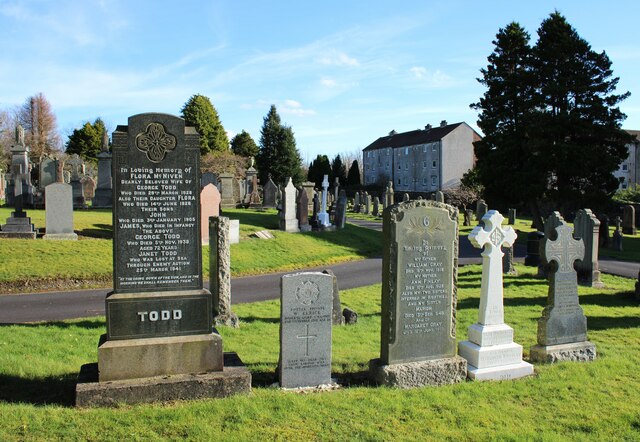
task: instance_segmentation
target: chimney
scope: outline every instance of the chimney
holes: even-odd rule
[[[442,120],[440,123],[440,127],[445,127],[447,125],[447,121],[446,120]]]
[[[393,130],[389,132],[389,136],[392,136],[397,134],[398,133],[394,130]]]
[[[427,124],[424,129],[426,131],[428,131],[432,129],[432,125],[431,124]]]

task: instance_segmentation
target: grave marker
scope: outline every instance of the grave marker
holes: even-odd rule
[[[595,216],[590,209],[580,209],[577,213],[574,222],[575,235],[576,239],[583,239],[585,251],[584,258],[576,262],[576,269],[578,273],[578,279],[580,283],[592,287],[603,288],[604,286],[601,280],[598,261],[600,221]]]
[[[72,189],[70,185],[63,183],[54,183],[47,186],[45,190],[45,208],[46,232],[42,239],[49,240],[77,240],[77,234],[74,233],[73,216],[73,206]]]
[[[517,235],[511,227],[502,227],[503,217],[498,211],[492,210],[486,213],[480,225],[476,226],[468,236],[474,247],[483,248],[482,256],[483,261],[479,316],[478,323],[471,325],[468,330],[468,341],[459,342],[459,354],[468,361],[468,377],[473,380],[495,380],[514,379],[533,374],[533,366],[522,360],[522,346],[513,342],[513,329],[504,323],[502,258],[503,254],[501,247],[506,246],[512,247]]]

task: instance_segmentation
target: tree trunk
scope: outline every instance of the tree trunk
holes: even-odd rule
[[[529,206],[531,211],[533,223],[533,227],[538,231],[544,232],[544,222],[542,217],[540,211],[539,205],[537,199],[533,199],[529,201]]]

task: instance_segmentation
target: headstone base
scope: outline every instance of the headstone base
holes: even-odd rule
[[[288,220],[282,219],[280,221],[280,230],[291,233],[296,233],[300,231],[298,225],[298,221],[295,217],[294,219],[286,219]]]
[[[22,232],[8,232],[0,231],[0,238],[13,239],[36,239],[37,233],[35,232],[28,233]]]
[[[519,362],[521,363],[485,368],[478,368],[471,365],[468,365],[467,375],[469,379],[477,381],[494,380],[505,380],[516,379],[528,376],[533,375],[534,371],[534,366],[524,361]]]
[[[224,353],[224,370],[198,374],[167,375],[138,379],[103,382],[97,382],[98,376],[98,367],[96,363],[83,365],[81,369],[76,387],[76,406],[81,407],[114,406],[121,403],[131,404],[167,401],[212,398],[222,398],[238,394],[248,394],[251,390],[251,375],[235,352]]]
[[[522,346],[513,342],[506,344],[481,346],[469,341],[463,341],[459,343],[459,354],[468,361],[469,365],[478,368],[484,368],[506,366],[516,364],[522,361]]]
[[[300,225],[299,227],[299,231],[302,232],[309,232],[313,229],[312,228],[310,224],[306,224],[304,225]]]
[[[372,381],[379,385],[395,387],[405,389],[427,386],[438,386],[458,383],[464,381],[467,375],[467,361],[463,358],[459,356],[454,357],[423,361],[386,365],[382,363],[381,359],[372,359],[369,363],[369,376]]]
[[[78,239],[78,235],[74,233],[61,233],[57,234],[45,234],[43,237],[44,240],[76,240]]]
[[[222,338],[216,333],[202,335],[119,340],[106,340],[106,335],[102,336],[98,351],[99,382],[153,377],[154,376],[209,372],[222,370],[223,364]]]
[[[19,213],[16,217],[16,212],[12,212],[10,217],[6,219],[6,224],[1,226],[0,231],[0,237],[14,239],[36,239],[37,233],[34,226],[31,222],[31,217],[23,216],[25,212]]]
[[[94,196],[92,200],[92,208],[112,208],[113,206],[112,189],[105,189],[97,188],[95,192]]]
[[[536,345],[531,347],[530,352],[530,361],[546,363],[553,363],[565,361],[569,361],[586,362],[596,360],[596,346],[592,343],[588,341],[581,342],[546,346]]]

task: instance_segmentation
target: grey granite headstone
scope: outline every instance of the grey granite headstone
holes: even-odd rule
[[[209,218],[210,258],[210,286],[213,302],[213,316],[214,324],[238,327],[239,323],[237,315],[232,312],[231,305],[230,234],[230,221],[228,217],[224,217],[214,216]]]
[[[439,190],[435,192],[435,200],[438,202],[444,203],[444,193],[441,191]]]
[[[306,232],[311,230],[311,225],[309,224],[308,209],[308,197],[306,192],[303,188],[298,191],[298,194],[296,204],[296,216],[298,220],[299,228],[300,232]]]
[[[394,195],[393,182],[389,181],[386,187],[383,200],[383,209],[385,209],[390,206],[394,204]]]
[[[50,184],[57,182],[58,160],[54,158],[44,157],[40,163],[40,168],[39,185],[38,187],[42,190],[46,188]]]
[[[281,303],[279,375],[280,387],[285,388],[313,387],[331,383],[331,353],[333,289],[333,276],[321,273],[310,272],[285,275],[281,277]]]
[[[610,218],[606,214],[602,214],[597,218],[600,222],[599,237],[599,247],[605,248],[609,246],[610,236],[609,228],[610,226]]]
[[[514,266],[514,252],[513,247],[506,247],[506,246],[502,248],[504,253],[503,258],[503,273],[510,275],[517,275],[517,271]]]
[[[293,183],[290,177],[284,190],[282,200],[282,207],[280,213],[280,217],[279,224],[280,230],[287,232],[299,232],[298,221],[296,217],[296,194],[297,190],[293,184]]]
[[[221,173],[218,178],[219,178],[220,189],[221,199],[221,206],[224,210],[224,208],[235,208],[236,204],[237,198],[234,192],[234,178],[233,174]]]
[[[635,235],[637,232],[635,221],[635,207],[631,205],[625,205],[623,209],[623,214],[622,233],[629,235]]]
[[[263,204],[262,202],[264,208],[276,208],[277,202],[277,195],[278,189],[274,182],[269,178],[263,189]]]
[[[370,201],[370,197],[368,193],[366,192],[364,192],[362,204],[363,206],[363,213],[365,214],[369,214],[370,212],[370,205],[371,207]]]
[[[70,184],[60,183],[54,183],[46,186],[45,199],[45,209],[46,233],[43,238],[47,240],[77,240],[77,234],[74,234],[72,190]]]
[[[340,190],[339,195],[336,206],[335,221],[336,228],[341,229],[345,227],[346,222],[347,202],[347,198],[345,190]]]
[[[605,285],[601,282],[598,260],[599,245],[598,247],[600,222],[595,216],[590,209],[579,209],[574,220],[574,236],[578,239],[583,239],[584,243],[585,251],[584,259],[580,260],[576,262],[576,269],[578,273],[578,280],[581,284],[593,287],[601,288]]]
[[[302,185],[303,190],[307,193],[308,207],[308,213],[313,213],[313,205],[314,191],[314,187],[315,183],[311,182],[303,182]]]
[[[213,184],[215,186],[219,185],[218,184],[218,179],[216,175],[212,172],[205,172],[201,174],[201,187],[204,187],[203,188],[209,184]]]
[[[373,204],[372,215],[377,217],[380,213],[380,202],[379,197],[375,196],[373,199]]]
[[[509,208],[508,211],[508,224],[511,225],[515,225],[516,221],[516,209],[514,208]]]
[[[356,192],[354,199],[354,206],[353,210],[355,213],[359,213],[361,210],[361,197],[360,192]]]
[[[6,238],[25,239],[36,239],[37,233],[34,225],[23,209],[26,205],[30,195],[24,193],[29,186],[24,184],[29,180],[25,176],[25,166],[22,164],[12,164],[12,177],[15,183],[12,189],[13,195],[13,202],[15,210],[11,212],[11,216],[6,219],[6,223],[0,227],[0,237]],[[33,195],[31,195],[31,201],[33,201]],[[21,147],[27,149],[23,146]]]
[[[540,263],[540,242],[544,237],[544,233],[536,231],[527,234],[527,254],[525,257],[524,265],[529,266],[538,267]]]
[[[556,228],[542,240],[543,260],[548,270],[549,287],[547,305],[543,311],[542,316],[538,321],[538,345],[531,347],[530,356],[533,361],[554,362],[564,360],[590,361],[596,358],[596,346],[587,340],[587,320],[579,303],[577,280],[577,274],[574,268],[575,261],[583,259],[584,255],[584,244],[582,239],[576,240],[573,235],[573,230],[564,220],[557,211],[545,221]]]
[[[623,251],[623,243],[622,245],[623,237],[621,224],[622,222],[619,216],[614,219],[615,226],[616,226],[612,236],[612,248],[617,251]]]
[[[457,209],[446,204],[423,200],[414,200],[386,208],[383,215],[383,249],[381,351],[380,358],[370,361],[370,375],[378,383],[406,388],[424,385],[440,385],[463,381],[466,376],[466,361],[458,356],[456,350],[456,320],[458,237]]]
[[[463,216],[463,226],[471,226],[471,221],[473,214],[473,210],[468,209],[464,211]]]
[[[476,210],[476,219],[477,221],[481,221],[484,216],[487,212],[488,210],[488,206],[484,200],[480,199],[477,203]]]
[[[81,209],[86,207],[86,201],[81,180],[85,172],[85,166],[78,154],[73,154],[67,162],[71,167],[71,176],[70,183],[72,187],[73,201],[74,209]]]

